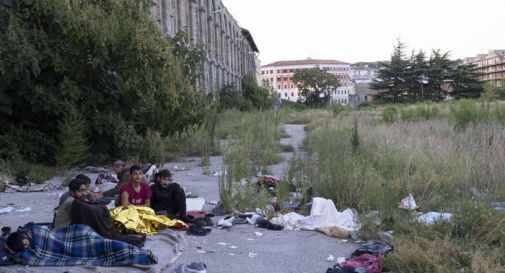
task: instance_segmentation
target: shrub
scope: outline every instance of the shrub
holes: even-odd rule
[[[385,108],[382,113],[382,117],[383,121],[387,122],[388,123],[393,123],[395,120],[397,111],[398,110],[394,107],[389,106]]]

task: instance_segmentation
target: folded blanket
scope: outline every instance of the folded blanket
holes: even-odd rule
[[[119,231],[123,233],[135,233],[152,235],[157,234],[158,230],[165,228],[187,229],[187,225],[183,222],[179,220],[173,220],[165,216],[157,215],[155,213],[151,208],[145,207],[130,206],[128,207],[118,207],[110,211],[115,227]]]
[[[84,225],[71,225],[66,228],[52,232],[49,228],[41,226],[34,226],[29,229],[28,236],[30,239],[30,248],[20,253],[15,254],[13,258],[20,264],[33,266],[74,266],[78,265],[105,266],[149,265],[155,263],[150,252],[119,241],[115,241],[103,238],[89,227]]]

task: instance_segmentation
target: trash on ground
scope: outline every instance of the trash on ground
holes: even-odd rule
[[[259,232],[255,232],[255,236],[260,237],[264,236],[263,235],[263,233]]]
[[[394,231],[384,231],[386,232],[382,232],[380,237],[384,239],[393,239],[394,237]]]
[[[182,264],[177,267],[174,271],[171,272],[175,273],[205,273],[207,272],[207,268],[205,264],[202,262],[192,262],[194,263],[186,264]]]
[[[233,245],[228,247],[232,249],[237,249],[238,247]]]
[[[235,254],[233,253],[229,253],[230,256],[235,256]]]
[[[429,212],[428,212],[418,217],[417,220],[418,222],[423,223],[427,225],[433,225],[438,222],[441,221],[449,222],[452,218],[452,214],[450,213]]]
[[[381,225],[381,220],[379,216],[379,211],[375,210],[373,211],[372,211],[365,215],[366,219],[377,226]]]
[[[222,226],[223,227],[228,228],[232,226],[233,226],[233,220],[236,218],[232,217],[229,217],[231,218],[224,218],[219,220],[218,222],[218,226]]]
[[[311,211],[309,216],[303,219],[298,221],[298,226],[300,229],[311,230],[315,230],[320,227],[337,227],[343,230],[352,232],[361,229],[361,223],[358,218],[357,213],[350,209],[347,209],[340,213],[336,208],[332,200],[316,197],[314,197],[312,203]]]
[[[247,218],[246,218],[249,224],[254,225],[256,225],[257,220],[261,218],[263,218],[259,215],[256,214],[251,217]]]
[[[326,273],[359,272],[366,273],[377,273],[382,272],[383,268],[383,261],[385,255],[393,250],[390,246],[373,241],[370,242],[354,251],[349,260],[343,257],[339,257],[337,260],[337,264],[335,264],[333,268],[329,268]]]
[[[332,262],[336,259],[335,258],[333,255],[329,255],[326,259],[326,261],[331,262]]]
[[[217,244],[224,246],[228,245],[227,244],[227,243],[220,242]]]
[[[346,260],[346,258],[344,257],[338,257],[336,261],[338,263],[336,264],[341,264],[345,262]]]
[[[208,202],[208,204],[213,205],[217,205],[218,203],[218,201],[214,200],[212,200]]]
[[[261,228],[265,228],[265,229],[277,231],[283,230],[283,226],[281,225],[274,224],[268,220],[264,219],[258,219],[257,222],[257,226]]]
[[[370,254],[376,256],[387,254],[393,251],[393,249],[391,246],[375,241],[370,241],[358,248],[352,253],[352,257],[361,256],[359,255],[366,254]]]
[[[398,208],[411,211],[414,210],[416,210],[418,207],[412,194],[409,194],[408,196],[400,201],[398,205]]]
[[[27,212],[31,211],[31,207],[26,207],[26,208],[15,210],[15,212],[19,212],[24,213],[22,212]]]
[[[351,237],[351,232],[343,230],[337,227],[320,227],[315,230],[322,232],[328,236],[343,239],[350,239]]]
[[[499,211],[497,212],[505,211],[505,202],[493,202],[491,206],[494,210]]]
[[[202,211],[205,204],[205,199],[201,198],[186,198],[186,210],[189,211]]]
[[[257,253],[255,253],[249,252],[248,256],[250,257],[248,258],[253,258],[259,254]]]
[[[11,210],[12,212],[14,208],[12,207],[6,207],[4,208],[0,208],[0,214],[7,214],[11,212]]]
[[[284,215],[279,215],[278,217],[274,217],[271,221],[272,223],[277,224],[284,226],[285,231],[286,230],[299,230],[298,223],[301,220],[305,219],[305,216],[303,216],[295,212],[291,212]]]

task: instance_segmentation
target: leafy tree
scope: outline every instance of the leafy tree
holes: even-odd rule
[[[451,87],[452,87],[451,96],[457,99],[466,98],[479,98],[484,91],[483,84],[479,79],[479,75],[475,71],[475,65],[467,65],[461,65],[456,67],[452,78]]]
[[[87,135],[87,125],[81,114],[72,108],[58,124],[57,128],[59,133],[58,139],[61,144],[57,149],[56,160],[57,165],[63,167],[69,167],[78,165],[86,160],[88,155],[89,147],[86,135]]]
[[[299,71],[294,74],[292,80],[297,83],[298,88],[301,92],[305,104],[310,107],[319,107],[327,105],[331,97],[331,93],[338,88],[340,84],[336,76],[325,71],[319,68],[312,68],[310,69],[303,69]]]
[[[394,48],[393,54],[391,56],[390,62],[381,63],[381,67],[378,72],[377,78],[374,83],[371,84],[371,89],[386,90],[388,91],[380,93],[376,96],[382,99],[391,100],[395,102],[399,101],[407,89],[408,84],[406,84],[407,68],[409,63],[404,56],[405,44],[398,40],[397,44]]]
[[[398,102],[409,100],[415,101],[420,99],[443,100],[450,91],[455,98],[475,98],[480,96],[483,91],[479,79],[479,74],[474,71],[472,66],[460,65],[458,62],[449,60],[449,52],[442,53],[440,50],[433,50],[428,60],[423,50],[417,53],[413,52],[410,58],[404,58],[404,52],[405,45],[399,41],[395,47],[390,61],[386,63],[382,63],[382,67],[379,70],[377,79],[370,86],[372,89],[381,90],[375,98]]]
[[[174,48],[150,17],[151,0],[105,0],[95,1],[73,0],[60,1],[46,0],[16,0],[12,8],[0,9],[0,123],[0,136],[14,142],[21,151],[25,150],[22,146],[36,144],[44,154],[34,155],[22,154],[27,159],[43,158],[46,163],[53,163],[58,145],[61,141],[56,134],[58,125],[64,118],[69,108],[73,108],[85,118],[92,153],[103,153],[112,157],[124,154],[124,143],[128,143],[128,138],[145,136],[149,130],[157,132],[164,136],[183,131],[196,124],[201,124],[207,109],[204,104],[204,95],[195,91],[191,84],[195,78],[184,72],[198,70],[197,61],[180,52],[180,48]],[[28,132],[21,135],[42,136],[35,142],[27,142],[28,136],[24,140],[12,136],[14,132]]]

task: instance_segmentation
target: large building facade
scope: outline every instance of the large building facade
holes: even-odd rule
[[[205,62],[202,71],[201,87],[208,92],[230,85],[240,89],[243,77],[248,74],[256,75],[259,51],[250,32],[246,29],[240,27],[238,23],[228,11],[220,0],[154,0],[152,15],[167,37],[173,37],[180,31],[187,32],[191,46],[203,45],[206,52]]]
[[[505,50],[492,50],[487,54],[480,54],[475,57],[465,58],[464,61],[465,64],[472,64],[476,65],[475,71],[481,75],[479,80],[490,82],[496,86],[500,87],[505,76]]]
[[[346,105],[349,103],[349,95],[354,94],[354,88],[351,79],[351,71],[349,63],[333,60],[324,60],[310,59],[311,58],[305,60],[285,61],[279,61],[261,67],[260,77],[263,85],[271,88],[281,100],[297,101],[302,100],[301,91],[298,90],[297,83],[292,80],[293,75],[298,71],[304,69],[319,68],[328,72],[336,76],[340,83],[340,87],[339,87],[331,93],[331,100],[334,102]]]

